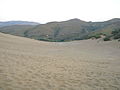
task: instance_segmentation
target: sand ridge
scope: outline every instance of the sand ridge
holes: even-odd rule
[[[119,90],[120,88],[120,43],[116,41],[102,42],[104,41],[98,42],[96,41],[98,40],[85,40],[81,41],[63,42],[47,42],[39,41],[22,37],[19,37],[0,33],[0,90]]]

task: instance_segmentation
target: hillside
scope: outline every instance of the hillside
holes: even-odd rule
[[[103,27],[102,28],[98,28],[98,29],[90,33],[89,36],[90,36],[102,33],[102,34],[109,35],[110,35],[112,31],[119,29],[120,29],[120,19],[113,19],[109,20],[103,23]]]
[[[90,26],[89,25],[87,22],[82,21],[78,19],[74,19],[70,20],[61,22],[51,22],[43,25],[39,25],[34,28],[30,30],[26,33],[27,35],[27,37],[32,38],[34,38],[40,40],[56,41],[60,41],[73,40],[77,38],[81,37],[89,32],[91,30],[86,29]]]
[[[0,22],[0,27],[6,26],[19,25],[38,25],[40,23],[35,22],[23,21],[7,21],[5,22]]]
[[[13,26],[8,26],[2,27],[0,28],[0,32],[6,33],[19,36],[25,36],[25,34],[26,30],[30,30],[32,28],[36,26],[33,25],[11,25]]]
[[[68,21],[56,22],[51,22],[44,24],[42,24],[30,27],[29,29],[24,29],[25,25],[24,27],[23,25],[23,31],[21,28],[22,28],[22,26],[14,26],[12,27],[16,27],[16,31],[14,28],[13,30],[11,25],[11,27],[6,27],[0,28],[0,32],[16,35],[20,36],[24,36],[29,38],[38,39],[36,40],[51,41],[58,41],[56,42],[61,41],[59,42],[63,41],[67,41],[78,40],[87,39],[94,36],[101,34],[103,34],[107,36],[108,35],[110,35],[113,30],[118,29],[120,28],[120,20],[119,18],[115,18],[107,21],[101,22],[89,22],[83,21],[79,19],[75,19],[77,18],[69,20]],[[7,28],[7,30],[5,29],[4,31],[4,28]],[[21,29],[21,31],[21,32],[19,32],[20,30]],[[19,30],[17,30],[18,28]],[[22,35],[21,33],[22,32]]]
[[[0,90],[119,90],[120,88],[120,43],[116,41],[109,41],[107,42],[95,40],[86,40],[67,42],[49,42],[39,41],[27,38],[22,37],[14,36],[7,34],[0,33]]]

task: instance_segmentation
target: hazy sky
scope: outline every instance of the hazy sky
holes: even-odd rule
[[[82,20],[89,21],[102,21],[107,20],[113,18],[120,18],[120,0],[0,0],[0,21],[17,20],[32,21],[41,22],[39,23],[44,23],[52,21],[62,21],[75,18],[78,18]]]

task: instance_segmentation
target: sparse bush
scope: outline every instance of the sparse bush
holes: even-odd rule
[[[112,39],[119,39],[118,41],[120,41],[120,34],[120,29],[116,30],[115,30],[111,32],[111,35],[107,36],[102,40],[106,41],[110,41]]]
[[[110,38],[112,37],[108,36],[107,36],[102,40],[106,41],[110,41],[111,39]]]
[[[96,35],[95,34],[94,38],[98,39],[102,37],[100,35]]]
[[[115,35],[119,33],[120,33],[120,29],[118,29],[111,32],[113,33],[111,34]]]
[[[92,38],[98,39],[102,37],[98,34],[95,35],[93,35],[88,37],[89,39]]]
[[[115,35],[114,38],[115,39],[119,39],[120,37],[120,33],[119,33]]]
[[[113,31],[112,32],[113,38],[116,39],[120,39],[120,29]]]

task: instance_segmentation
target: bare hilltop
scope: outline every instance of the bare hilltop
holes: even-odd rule
[[[90,40],[92,39],[78,41],[64,42],[50,42],[38,41],[36,40],[23,37],[14,36],[7,34],[0,33],[0,90],[120,90],[120,42],[116,41],[117,40],[109,41],[105,42],[99,39],[95,40]]]

